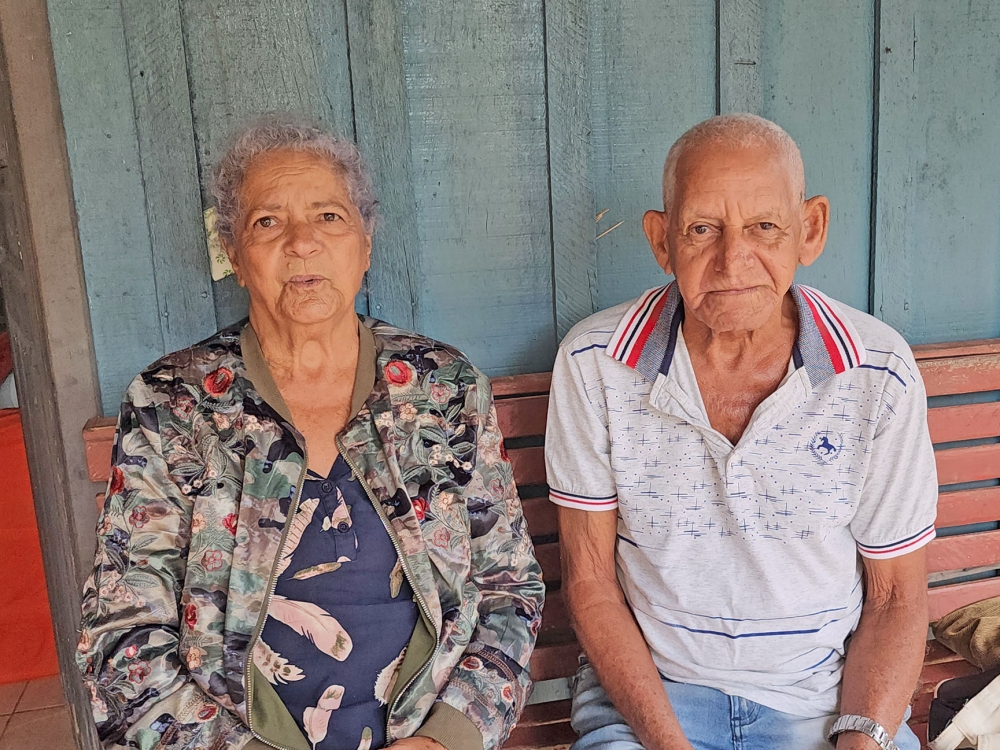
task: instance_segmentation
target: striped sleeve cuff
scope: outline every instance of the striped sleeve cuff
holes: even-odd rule
[[[912,552],[929,543],[936,535],[935,526],[931,524],[923,529],[901,540],[885,545],[868,546],[857,542],[858,550],[863,557],[874,559],[888,559],[896,557]]]
[[[565,507],[588,511],[604,511],[617,509],[618,499],[616,494],[600,497],[587,496],[554,489],[550,487],[549,494],[550,501],[557,505]]]

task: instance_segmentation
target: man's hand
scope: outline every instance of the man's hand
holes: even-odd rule
[[[871,738],[861,733],[855,732],[845,732],[837,737],[837,742],[836,746],[837,750],[879,750],[878,744]]]
[[[410,737],[392,743],[391,747],[395,750],[447,750],[444,746],[432,739],[425,737]]]

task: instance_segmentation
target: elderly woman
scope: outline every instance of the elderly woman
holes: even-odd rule
[[[99,736],[106,748],[284,748],[298,750],[364,750],[389,746],[401,750],[498,748],[508,736],[530,692],[528,664],[540,620],[543,587],[498,428],[488,379],[454,348],[355,314],[354,301],[370,263],[376,204],[368,175],[355,146],[308,125],[271,119],[241,134],[217,167],[214,184],[219,236],[250,299],[249,322],[160,360],[132,381],[121,409],[109,490],[99,525],[96,567],[85,588],[79,663],[92,698]]]

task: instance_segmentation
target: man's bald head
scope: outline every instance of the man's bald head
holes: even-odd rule
[[[664,210],[669,212],[677,190],[679,164],[694,152],[705,146],[733,149],[751,149],[769,152],[784,163],[795,194],[801,199],[805,199],[805,179],[803,162],[798,146],[788,133],[775,123],[759,116],[747,113],[735,113],[713,117],[698,124],[686,131],[670,148],[665,162],[663,176],[663,192]]]

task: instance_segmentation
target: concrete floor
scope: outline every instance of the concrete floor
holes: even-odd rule
[[[69,711],[64,701],[59,676],[54,676],[33,681],[0,685],[0,750],[75,750],[76,745],[73,737]]]

